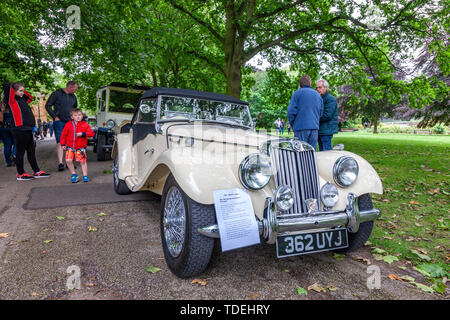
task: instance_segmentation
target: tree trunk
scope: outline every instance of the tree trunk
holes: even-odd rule
[[[234,97],[240,99],[241,89],[242,89],[241,85],[242,79],[241,64],[236,61],[231,61],[229,66],[227,61],[226,75],[227,85],[226,90],[226,94]]]
[[[243,56],[245,36],[239,36],[238,28],[235,20],[234,1],[228,1],[226,9],[226,32],[224,42],[224,49],[226,66],[225,70],[226,82],[227,80],[226,94],[239,99],[241,92],[241,86],[242,76],[241,67],[243,63]]]
[[[379,117],[377,117],[379,116],[375,117],[372,119],[373,123],[373,133],[376,134],[378,133],[378,123]]]
[[[155,69],[152,68],[151,71],[152,78],[153,82],[153,86],[156,87],[158,87],[158,84],[157,77]]]

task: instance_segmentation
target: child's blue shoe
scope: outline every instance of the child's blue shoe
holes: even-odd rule
[[[83,182],[85,183],[89,182],[89,177],[87,176],[83,176]]]
[[[76,183],[80,180],[78,180],[78,175],[76,174],[72,174],[71,179],[71,183]]]

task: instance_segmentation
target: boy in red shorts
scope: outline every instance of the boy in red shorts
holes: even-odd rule
[[[86,150],[88,137],[93,137],[95,134],[88,123],[82,120],[83,116],[82,110],[78,108],[71,110],[71,117],[72,121],[67,122],[62,132],[60,141],[61,145],[65,151],[66,164],[72,174],[71,178],[71,182],[74,183],[78,182],[78,176],[75,171],[73,161],[77,161],[80,162],[83,174],[83,182],[88,182],[89,180],[86,159],[87,161]]]

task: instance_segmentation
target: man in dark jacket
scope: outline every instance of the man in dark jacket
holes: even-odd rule
[[[287,112],[288,120],[294,132],[295,137],[299,138],[299,139],[308,143],[316,150],[318,136],[319,120],[323,111],[323,101],[321,97],[311,86],[311,80],[309,76],[306,75],[301,77],[299,83],[300,87],[292,96]]]
[[[320,119],[320,126],[318,134],[319,146],[320,151],[330,150],[333,148],[331,143],[333,135],[338,132],[338,114],[337,101],[328,91],[329,84],[326,80],[320,79],[316,84],[316,88],[320,95],[322,96],[324,107],[323,113]]]
[[[60,89],[52,93],[47,102],[45,106],[47,111],[53,119],[53,131],[54,131],[57,144],[57,154],[59,163],[58,168],[59,172],[64,170],[63,157],[63,150],[60,144],[60,139],[62,131],[66,123],[71,120],[70,115],[71,110],[78,107],[77,99],[74,93],[77,91],[78,87],[77,83],[73,81],[69,81],[66,85],[66,88]]]

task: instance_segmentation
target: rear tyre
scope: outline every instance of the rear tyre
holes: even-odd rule
[[[120,195],[125,195],[131,193],[131,191],[127,186],[125,181],[121,179],[119,179],[119,161],[118,154],[116,154],[114,160],[113,172],[114,184],[114,188],[116,193]]]
[[[170,270],[177,276],[181,278],[188,278],[203,273],[207,267],[211,258],[214,246],[214,239],[202,235],[198,232],[198,228],[210,225],[216,223],[214,206],[199,204],[188,197],[179,186],[172,175],[169,175],[164,188],[161,206],[161,237],[164,255],[167,264]]]
[[[97,143],[96,147],[97,151],[97,160],[100,161],[105,161],[106,157],[105,156],[105,152],[103,146],[106,145],[106,136],[103,134],[99,134],[97,139]]]
[[[356,233],[352,233],[348,232],[348,241],[349,245],[347,248],[336,250],[336,252],[343,253],[348,253],[356,250],[364,246],[364,245],[368,240],[371,234],[374,225],[374,221],[370,221],[361,223],[359,229]],[[373,205],[370,194],[362,194],[358,199],[358,207],[360,211],[373,209]]]

